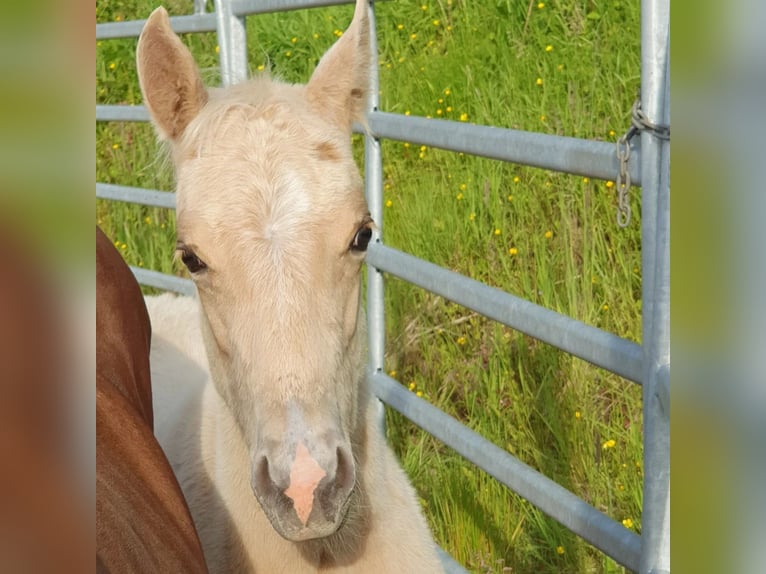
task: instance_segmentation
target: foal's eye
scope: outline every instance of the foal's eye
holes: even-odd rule
[[[207,265],[193,252],[188,250],[184,250],[181,254],[182,261],[189,271],[191,273],[196,273],[201,271],[207,268]]]
[[[368,225],[366,225],[357,230],[357,231],[349,248],[353,251],[362,252],[366,251],[369,243],[372,237],[372,228]]]

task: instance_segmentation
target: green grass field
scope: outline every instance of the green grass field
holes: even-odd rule
[[[448,0],[390,1],[377,4],[382,110],[610,141],[626,130],[639,81],[639,3],[607,0],[529,2]],[[625,230],[615,224],[616,195],[611,183],[485,160],[399,142],[384,142],[386,243],[619,335],[641,342],[640,208],[637,190],[633,189],[633,223]],[[387,284],[387,369],[407,386],[633,530],[641,532],[641,388],[413,286],[391,279]],[[472,572],[615,572],[623,569],[393,411],[388,416],[390,440],[418,489],[431,526],[440,544]],[[254,74],[265,68],[288,81],[305,81],[316,62],[350,20],[352,9],[344,7],[248,18],[249,60]],[[172,176],[147,124],[97,124],[96,172],[98,181],[172,190]],[[132,265],[183,274],[173,261],[174,219],[171,211],[98,201],[97,220]],[[135,40],[97,42],[97,103],[141,104],[134,63]],[[143,0],[97,0],[98,22],[145,18],[155,5]],[[215,35],[185,36],[211,86],[218,81]],[[165,3],[171,14],[191,14],[191,1],[172,0]]]

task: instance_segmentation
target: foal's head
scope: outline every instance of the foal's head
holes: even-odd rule
[[[160,136],[170,142],[177,180],[177,251],[195,281],[203,311],[202,320],[211,369],[219,391],[236,418],[249,449],[252,489],[277,532],[290,540],[304,540],[333,534],[343,520],[356,479],[351,437],[357,423],[358,383],[361,376],[360,271],[372,228],[350,142],[352,122],[363,118],[370,58],[365,0],[358,0],[352,25],[323,58],[306,86],[285,85],[263,78],[207,92],[191,55],[171,29],[165,9],[156,9],[145,25],[137,50],[138,72],[144,99]]]

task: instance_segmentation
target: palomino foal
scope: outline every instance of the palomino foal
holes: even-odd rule
[[[165,295],[148,301],[154,332],[152,359],[157,435],[174,467],[193,515],[211,572],[301,573],[318,571],[415,573],[441,571],[435,548],[413,490],[376,424],[376,405],[363,375],[364,319],[360,304],[361,267],[373,228],[350,147],[352,122],[363,119],[371,59],[366,0],[358,0],[351,27],[323,58],[306,86],[282,84],[263,77],[222,90],[206,91],[190,53],[171,30],[165,9],[156,9],[146,23],[136,52],[142,93],[160,137],[169,142],[177,178],[177,251],[196,283],[199,301]]]

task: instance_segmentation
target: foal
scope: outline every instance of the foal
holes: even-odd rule
[[[156,9],[145,25],[137,50],[138,73],[144,98],[160,137],[169,142],[177,178],[177,251],[196,284],[199,301],[167,295],[147,300],[154,331],[152,355],[156,433],[174,467],[196,523],[208,565],[212,572],[389,572],[398,574],[442,571],[435,548],[413,490],[378,428],[375,400],[363,375],[364,319],[360,303],[361,266],[373,229],[350,145],[352,123],[363,119],[371,59],[366,0],[358,0],[350,28],[323,58],[306,86],[283,84],[263,77],[222,90],[206,91],[190,53],[171,30],[165,9]]]

